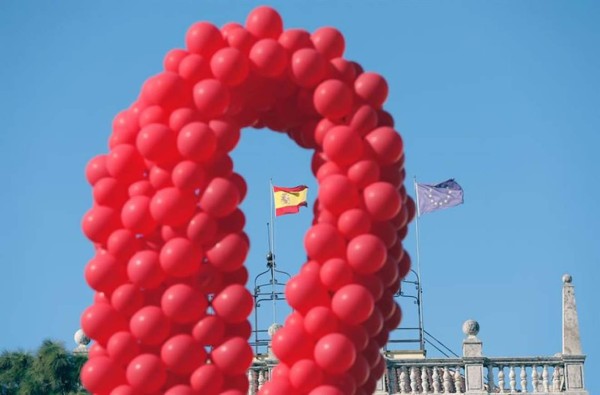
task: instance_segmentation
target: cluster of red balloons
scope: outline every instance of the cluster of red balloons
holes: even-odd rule
[[[229,153],[239,141],[241,128],[251,126],[285,132],[302,147],[315,150],[312,169],[320,184],[314,222],[304,241],[309,260],[286,287],[286,298],[295,311],[273,338],[272,347],[280,362],[261,394],[371,394],[386,365],[378,350],[387,342],[389,331],[399,326],[402,311],[392,298],[410,267],[410,259],[401,245],[415,212],[415,206],[404,190],[403,143],[390,115],[381,108],[388,94],[388,85],[380,75],[363,71],[359,64],[343,59],[344,39],[340,32],[328,26],[311,33],[300,29],[284,30],[281,16],[270,7],[258,7],[249,14],[245,26],[231,22],[220,29],[205,21],[194,24],[186,34],[186,49],[173,49],[164,58],[164,71],[146,80],[137,101],[114,119],[108,154],[96,156],[87,165],[86,176],[93,188],[94,206],[83,216],[83,232],[95,244],[96,254],[85,267],[85,279],[96,292],[94,303],[81,315],[82,330],[95,341],[81,374],[83,385],[94,394],[240,395],[248,392],[247,372],[253,356],[248,340],[252,329],[247,319],[253,308],[252,296],[244,286],[249,276],[244,264],[250,242],[243,230],[246,219],[238,207],[248,190],[243,178],[235,172]]]

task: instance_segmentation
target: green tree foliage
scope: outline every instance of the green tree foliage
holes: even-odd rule
[[[5,351],[0,354],[0,395],[72,395],[87,394],[80,385],[79,376],[81,368],[87,359],[85,355],[73,354],[66,350],[63,344],[46,339],[34,355],[28,352],[18,351],[11,352]]]

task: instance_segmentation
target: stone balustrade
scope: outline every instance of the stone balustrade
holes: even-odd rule
[[[487,357],[483,355],[483,343],[478,337],[479,325],[476,321],[467,320],[462,327],[466,337],[463,343],[463,356],[458,358],[425,358],[424,353],[385,350],[381,352],[387,363],[387,369],[383,377],[379,380],[375,395],[418,394],[462,394],[471,395],[510,394],[549,394],[560,393],[564,395],[589,395],[584,386],[584,369],[585,356],[581,351],[578,321],[571,275],[564,275],[563,280],[563,348],[561,353],[555,356],[541,357]],[[271,373],[277,362],[271,354],[255,360],[247,375],[250,383],[249,395],[255,395],[265,382],[269,380]]]

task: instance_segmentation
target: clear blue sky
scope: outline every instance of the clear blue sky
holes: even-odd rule
[[[551,355],[561,350],[561,276],[565,271],[574,275],[589,389],[595,394],[600,388],[590,375],[600,370],[600,341],[595,333],[600,325],[597,282],[600,277],[598,150],[600,141],[600,7],[596,1],[294,1],[264,2],[279,8],[287,27],[317,28],[328,24],[340,28],[347,40],[346,56],[387,77],[391,91],[386,105],[405,141],[409,184],[415,174],[422,182],[438,182],[454,176],[466,192],[465,205],[423,217],[420,224],[426,329],[456,351],[460,350],[462,322],[470,317],[480,321],[485,355]],[[230,21],[244,22],[247,13],[259,3],[252,1],[18,1],[0,1],[0,166],[2,177],[0,198],[0,349],[35,348],[46,337],[63,340],[70,346],[83,309],[91,302],[92,294],[83,278],[83,268],[92,255],[92,246],[80,231],[80,219],[91,204],[91,189],[84,177],[84,165],[93,156],[106,151],[112,117],[135,99],[144,80],[160,70],[163,56],[170,48],[181,47],[186,29],[196,20],[208,20],[220,25]],[[268,179],[280,185],[309,184],[311,201],[316,196],[316,185],[309,169],[310,154],[280,135],[263,130],[246,130],[234,155],[236,169],[245,176],[251,189],[244,205],[252,247],[247,264],[254,275],[263,269],[269,208]],[[311,220],[312,209],[277,220],[278,267],[296,273],[303,259],[302,237]],[[405,246],[415,256],[414,227]],[[402,300],[410,317],[411,305]]]

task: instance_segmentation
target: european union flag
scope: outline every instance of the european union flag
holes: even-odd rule
[[[452,179],[448,180],[435,185],[423,184],[416,183],[416,187],[418,207],[418,215],[459,205],[464,202],[464,192],[461,186]]]

